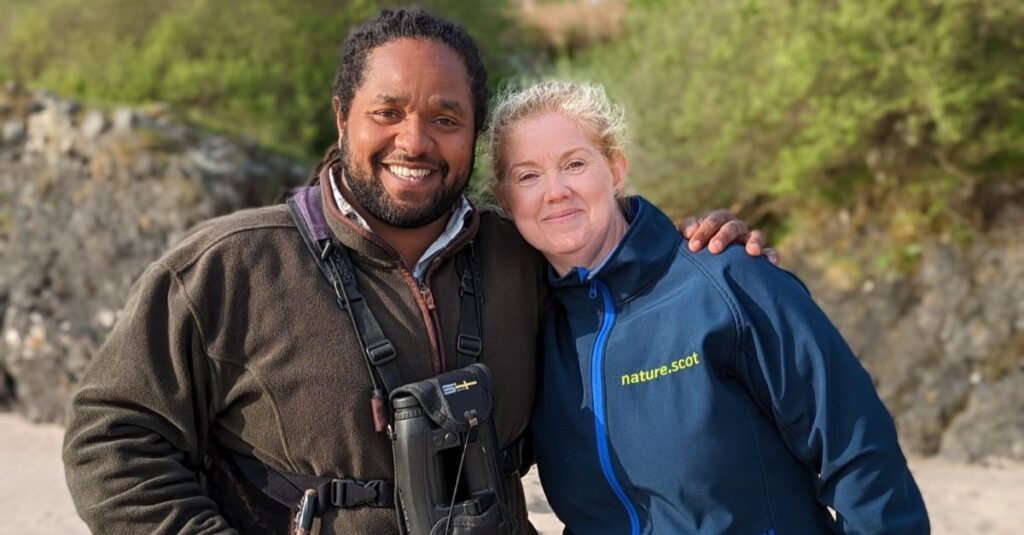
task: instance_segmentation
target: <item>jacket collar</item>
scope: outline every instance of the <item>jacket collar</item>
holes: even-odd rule
[[[629,197],[629,227],[622,240],[602,265],[591,271],[581,268],[575,268],[563,277],[559,277],[555,271],[549,267],[549,280],[557,298],[568,306],[580,300],[591,300],[591,281],[598,280],[608,288],[616,304],[624,303],[641,294],[662,276],[669,266],[682,239],[672,222],[656,207],[641,197]]]

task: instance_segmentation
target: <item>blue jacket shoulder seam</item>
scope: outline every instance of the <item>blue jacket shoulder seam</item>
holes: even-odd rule
[[[738,306],[721,284],[705,267],[695,260],[683,249],[684,245],[680,245],[676,252],[678,256],[684,259],[696,269],[713,287],[729,310],[733,319],[734,331],[734,344],[733,349],[725,363],[725,369],[729,370],[733,370],[742,345],[742,334],[743,321]]]

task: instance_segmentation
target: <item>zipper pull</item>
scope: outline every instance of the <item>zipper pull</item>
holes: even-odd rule
[[[375,388],[371,396],[371,413],[374,421],[375,431],[379,433],[385,431],[391,427],[391,423],[390,414],[387,407],[387,398],[381,389]]]
[[[597,289],[596,282],[592,280],[591,280],[589,284],[589,298],[592,299],[596,299],[597,295]]]
[[[431,289],[424,287],[419,290],[429,310],[435,310],[435,303],[432,294]]]

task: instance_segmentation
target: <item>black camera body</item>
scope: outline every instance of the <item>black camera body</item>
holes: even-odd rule
[[[447,533],[463,535],[512,534],[518,532],[511,514],[511,497],[501,470],[500,451],[492,415],[491,375],[485,365],[477,363],[427,380],[398,387],[390,396],[393,413],[392,437],[396,464],[395,484],[398,495],[397,503],[400,519],[412,535],[437,535]]]

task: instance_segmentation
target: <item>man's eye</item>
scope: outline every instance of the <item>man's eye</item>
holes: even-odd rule
[[[396,111],[392,110],[384,109],[386,110],[378,110],[373,113],[374,117],[384,120],[389,120],[387,121],[398,119],[399,115]]]
[[[459,123],[455,120],[449,117],[439,117],[435,119],[435,123],[441,126],[446,127],[453,127],[458,126]]]

